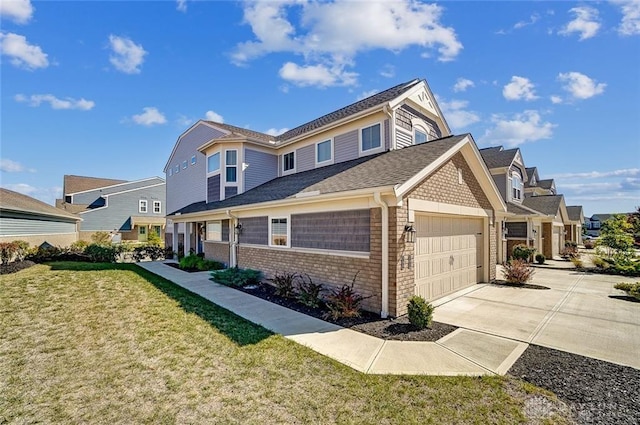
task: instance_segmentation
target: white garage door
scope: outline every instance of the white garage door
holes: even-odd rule
[[[560,228],[556,226],[553,227],[552,248],[552,256],[557,258],[560,254],[561,239],[562,235],[561,236]]]
[[[478,283],[482,278],[483,250],[482,219],[459,217],[449,217],[422,215],[416,214],[415,219],[416,231],[415,274],[416,294],[428,300],[433,300],[455,291]]]

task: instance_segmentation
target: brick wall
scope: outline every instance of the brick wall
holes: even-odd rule
[[[365,296],[372,296],[363,302],[363,309],[379,314],[381,307],[381,210],[373,207],[370,211],[370,225],[371,231],[369,259],[349,257],[328,254],[299,252],[289,249],[274,249],[243,245],[238,246],[238,267],[243,268],[250,268],[260,270],[265,274],[265,278],[271,277],[276,271],[285,272],[307,273],[315,283],[321,283],[329,287],[338,287],[344,284],[351,284],[355,274],[359,273],[354,288],[361,294]]]
[[[221,262],[228,266],[230,261],[230,248],[228,242],[204,242],[203,245],[205,256],[205,258]]]

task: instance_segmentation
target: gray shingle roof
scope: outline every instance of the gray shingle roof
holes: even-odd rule
[[[524,199],[523,205],[536,211],[538,211],[546,215],[554,216],[557,214],[563,199],[563,195],[544,195],[540,196],[535,196],[529,197]]]
[[[269,141],[274,141],[275,137],[267,134],[231,125],[223,123],[212,121],[206,121],[206,122],[229,131],[231,134],[226,136],[220,137],[220,139],[237,137],[240,136],[248,137],[257,141],[263,142],[269,144]]]
[[[534,216],[538,214],[522,207],[516,204],[509,202],[507,204],[507,212],[519,215],[530,215]]]
[[[553,187],[554,183],[554,179],[546,179],[542,180],[538,180],[537,185],[537,186],[542,188],[545,189],[550,189]]]
[[[26,212],[35,214],[69,219],[80,220],[80,218],[70,213],[23,194],[9,190],[4,188],[0,188],[0,209],[21,212]]]
[[[127,182],[126,180],[122,180],[101,178],[72,175],[64,175],[63,182],[63,187],[64,195],[85,191]]]
[[[239,195],[220,201],[208,203],[202,202],[194,203],[171,214],[179,213],[183,214],[222,209],[285,199],[300,193],[318,192],[318,194],[328,194],[363,189],[398,185],[405,182],[439,158],[456,144],[465,138],[466,135],[452,136],[401,149],[364,157],[274,179]]]
[[[518,151],[518,148],[515,148],[507,150],[502,150],[502,146],[498,147],[493,147],[480,149],[480,153],[486,164],[489,169],[495,168],[506,167],[510,165],[513,161]]]
[[[566,207],[567,211],[569,220],[574,221],[580,221],[583,209],[583,207],[582,206],[568,206]]]
[[[525,183],[525,187],[532,187],[529,183],[532,177],[535,175],[536,179],[536,186],[539,178],[538,174],[537,169],[536,167],[529,167],[525,169],[528,178],[526,182]]]

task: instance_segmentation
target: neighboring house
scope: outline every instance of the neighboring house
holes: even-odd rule
[[[585,224],[585,219],[582,206],[566,206],[569,222],[565,226],[565,237],[567,241],[572,241],[579,245],[583,244],[582,243],[582,230]]]
[[[80,218],[70,213],[63,211],[43,202],[22,194],[6,189],[0,188],[0,242],[10,242],[16,240],[24,240],[32,246],[38,246],[45,242],[55,246],[68,246],[78,240],[78,225]]]
[[[603,223],[613,217],[616,214],[595,214],[585,220],[585,226],[587,230],[587,235],[594,237],[600,237],[600,229]]]
[[[496,215],[505,211],[505,204],[470,134],[452,136],[427,82],[416,79],[389,89],[276,136],[269,135],[210,121],[199,121],[179,137],[165,168],[170,226],[168,244],[175,247],[183,242],[185,252],[192,250],[230,265],[261,270],[268,277],[279,271],[306,273],[314,280],[333,287],[351,283],[357,273],[355,290],[367,297],[363,306],[384,316],[405,314],[408,299],[416,293],[432,301],[459,289],[496,278]]]
[[[76,214],[83,219],[80,228],[80,239],[89,240],[94,233],[100,231],[111,233],[114,241],[123,240],[139,241],[143,242],[147,240],[149,232],[155,232],[164,239],[164,234],[166,207],[165,181],[158,177],[153,177],[135,181],[115,180],[80,176],[64,175],[63,198],[56,201],[56,207]]]
[[[565,245],[565,226],[570,224],[563,196],[556,194],[555,182],[551,179],[543,180],[539,178],[537,167],[526,168],[521,152],[516,148],[506,150],[501,146],[480,149],[480,152],[507,206],[507,213],[498,217],[503,231],[498,233],[498,258],[500,262],[505,261],[510,256],[515,245],[524,244],[535,249],[549,258],[558,257]]]

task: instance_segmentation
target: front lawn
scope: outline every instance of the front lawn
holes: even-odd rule
[[[524,423],[531,403],[544,397],[546,406],[556,398],[512,378],[424,377],[380,376],[362,374],[249,322],[179,287],[132,264],[53,263],[49,265],[38,265],[14,274],[0,276],[0,423],[256,423],[364,423],[387,424],[423,423]],[[564,417],[546,418],[551,423],[564,422]]]

